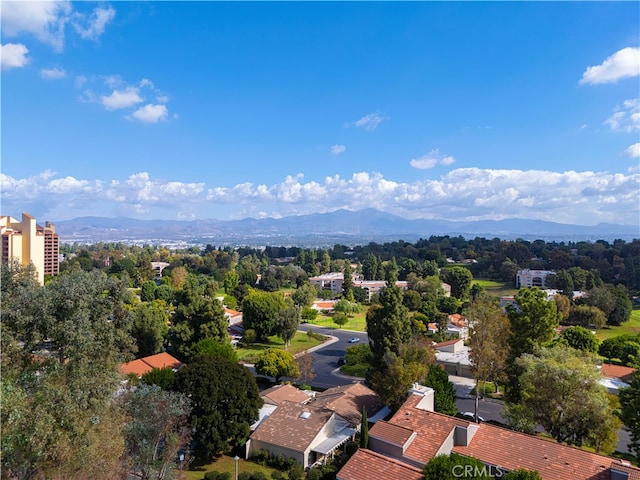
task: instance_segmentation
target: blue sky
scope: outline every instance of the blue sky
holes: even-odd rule
[[[0,176],[2,214],[17,216],[25,210],[44,222],[90,215],[164,219],[275,217],[370,207],[407,217],[460,220],[526,218],[585,225],[607,222],[640,225],[640,4],[634,2],[114,2],[2,2],[2,167]]]

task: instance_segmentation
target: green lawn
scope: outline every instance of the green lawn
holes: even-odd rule
[[[333,321],[331,316],[320,314],[314,321],[309,323],[309,325],[315,325],[328,328],[350,330],[362,332],[366,332],[366,313],[368,309],[368,306],[363,306],[362,312],[349,317],[348,323],[341,327],[338,327]]]
[[[632,312],[630,320],[619,326],[614,326],[597,330],[596,336],[601,340],[603,340],[628,333],[635,334],[640,333],[640,309],[636,307]]]
[[[204,464],[197,462],[193,463],[186,472],[186,476],[187,480],[202,480],[207,472],[213,471],[220,472],[227,472],[231,474],[231,478],[235,478],[235,462],[232,455],[222,455],[214,461],[210,463]],[[249,473],[262,472],[270,479],[275,469],[266,466],[262,466],[252,462],[241,459],[238,462],[238,473],[249,472]]]
[[[257,343],[238,348],[238,358],[242,361],[256,356],[263,351],[269,348],[284,348],[284,342],[278,336],[273,336],[268,338],[268,343]],[[321,340],[312,337],[303,332],[297,332],[287,350],[293,355],[309,349],[323,343]]]
[[[498,296],[515,295],[518,290],[514,286],[513,282],[502,282],[486,279],[474,279],[471,283],[471,285],[478,284],[486,290],[490,294],[494,296]]]

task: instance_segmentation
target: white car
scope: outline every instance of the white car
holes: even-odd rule
[[[466,419],[473,421],[475,421],[475,416],[474,412],[463,412],[459,414]],[[483,422],[485,421],[483,417],[479,416],[478,415],[478,420],[479,422]]]
[[[349,342],[347,343],[356,343],[360,341],[360,338],[358,337],[353,337],[347,341]]]

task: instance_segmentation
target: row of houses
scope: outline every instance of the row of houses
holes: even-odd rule
[[[523,469],[538,472],[542,480],[636,480],[640,478],[640,469],[626,462],[557,443],[546,439],[517,432],[485,423],[480,424],[434,412],[430,403],[418,392],[412,392],[401,408],[387,421],[378,421],[369,431],[368,449],[359,449],[338,473],[337,480],[365,480],[373,478],[380,480],[420,480],[425,477],[421,470],[435,455],[456,453],[463,456],[476,458],[486,465],[488,471],[499,477],[512,470]]]

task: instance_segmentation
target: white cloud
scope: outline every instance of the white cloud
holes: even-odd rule
[[[122,90],[115,90],[109,95],[101,96],[101,104],[108,110],[113,110],[131,107],[145,100],[140,96],[138,87],[127,87]]]
[[[336,144],[331,147],[331,153],[335,155],[342,153],[346,150],[346,146],[337,144]]]
[[[50,69],[43,68],[40,72],[40,76],[46,79],[54,80],[59,79],[65,78],[66,74],[65,70],[57,67],[54,67]]]
[[[430,169],[434,167],[438,164],[447,166],[452,164],[455,162],[455,158],[452,156],[445,156],[441,155],[438,149],[434,149],[427,154],[415,159],[410,160],[409,164],[414,168],[419,169]]]
[[[10,44],[4,44],[0,46],[0,56],[2,69],[7,69],[23,67],[29,63],[29,59],[27,55],[29,51],[25,45],[9,43]]]
[[[31,34],[40,41],[48,44],[58,51],[62,51],[64,44],[64,32],[71,10],[71,4],[67,1],[43,1],[39,2],[25,1],[3,1],[2,6],[2,28],[4,37],[12,37],[22,33],[27,33]]]
[[[363,129],[368,131],[372,131],[376,129],[383,121],[389,118],[382,116],[377,113],[371,113],[349,124]]]
[[[38,40],[49,45],[57,51],[62,51],[64,47],[66,25],[70,24],[82,39],[97,40],[104,32],[107,25],[115,16],[115,10],[111,7],[96,7],[90,15],[74,10],[71,2],[66,0],[48,0],[46,1],[2,1],[2,29],[4,37],[12,37],[22,34],[31,34]]]
[[[85,215],[145,214],[147,218],[155,211],[158,217],[196,216],[202,218],[216,216],[210,212],[222,211],[224,205],[243,212],[245,216],[279,217],[296,214],[331,211],[341,208],[356,210],[370,207],[409,218],[472,220],[512,218],[542,219],[572,224],[592,225],[604,221],[612,223],[637,224],[640,213],[640,172],[632,167],[629,174],[611,174],[604,172],[592,172],[458,168],[437,179],[425,179],[408,183],[393,181],[376,172],[357,172],[349,177],[329,176],[320,181],[304,179],[302,174],[288,176],[281,182],[270,185],[242,183],[232,186],[207,186],[200,182],[189,183],[156,179],[146,172],[135,173],[123,180],[105,180],[62,177],[48,170],[37,176],[22,179],[0,174],[3,210],[27,211],[54,220]]]
[[[579,83],[582,84],[591,84],[614,83],[621,79],[638,76],[640,75],[640,48],[627,47],[618,51],[603,61],[600,65],[590,66],[585,70]]]
[[[90,16],[89,16],[76,12],[73,19],[73,25],[77,33],[84,39],[96,40],[103,34],[108,23],[115,18],[116,11],[111,7],[105,8],[97,7],[94,10]]]
[[[634,99],[629,99],[624,101],[622,106],[617,107],[615,112],[603,123],[615,131],[628,132],[640,131],[640,101],[639,97]]]
[[[146,123],[156,123],[167,118],[168,114],[168,110],[166,106],[161,104],[148,104],[141,107],[132,113],[132,117]]]
[[[624,150],[623,155],[629,157],[633,158],[637,158],[640,157],[640,142],[631,145],[626,149]]]

